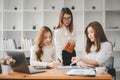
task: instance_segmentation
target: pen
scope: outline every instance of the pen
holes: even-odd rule
[[[58,60],[61,64],[61,61],[58,57]]]

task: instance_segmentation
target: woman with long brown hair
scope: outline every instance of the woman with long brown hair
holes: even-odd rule
[[[30,65],[32,66],[45,68],[50,67],[52,68],[57,67],[58,63],[58,62],[55,61],[55,56],[56,58],[55,53],[55,51],[53,45],[52,46],[52,41],[53,37],[52,32],[47,26],[44,26],[40,28],[40,31],[39,29],[36,39],[35,47],[34,45],[31,50]]]
[[[108,41],[103,29],[101,24],[99,22],[95,21],[93,22],[92,22],[89,24],[88,25],[85,30],[86,40],[86,46],[85,53],[85,57],[80,57],[82,56],[78,57],[73,57],[71,61],[72,61],[72,65],[73,64],[77,62],[80,61],[88,65],[98,66],[102,66],[107,67],[109,66],[109,60],[111,56],[112,52],[112,46],[110,42]]]
[[[60,62],[64,65],[70,65],[71,61],[71,58],[74,56],[76,56],[76,53],[74,48],[75,46],[75,30],[73,22],[73,17],[72,13],[70,9],[66,7],[64,7],[63,9],[62,7],[59,17],[59,21],[55,31],[55,43],[56,53],[56,57],[62,61]],[[66,50],[65,49],[65,45],[66,47],[67,43],[71,45],[67,47],[69,47],[73,49],[73,50],[70,51],[70,52]]]

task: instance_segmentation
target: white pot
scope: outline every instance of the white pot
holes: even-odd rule
[[[1,65],[2,70],[2,74],[5,74],[6,75],[10,73],[10,66],[8,65]]]

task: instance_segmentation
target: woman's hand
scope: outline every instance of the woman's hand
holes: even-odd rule
[[[70,40],[69,42],[71,45],[69,46],[74,47],[75,47],[75,41],[74,40]]]
[[[47,66],[51,68],[54,68],[60,65],[60,63],[56,61],[54,61],[47,64]]]
[[[81,57],[72,57],[71,62],[73,62],[69,65],[72,65],[80,61]]]

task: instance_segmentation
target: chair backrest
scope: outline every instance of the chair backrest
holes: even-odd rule
[[[1,65],[0,63],[0,74],[2,72]]]
[[[114,57],[110,57],[110,62],[108,67],[106,68],[110,69],[113,69],[114,67]]]
[[[107,69],[108,67],[108,73],[112,75],[113,79],[114,80],[116,80],[116,69],[114,67],[114,57],[110,57],[109,67],[108,65]]]

